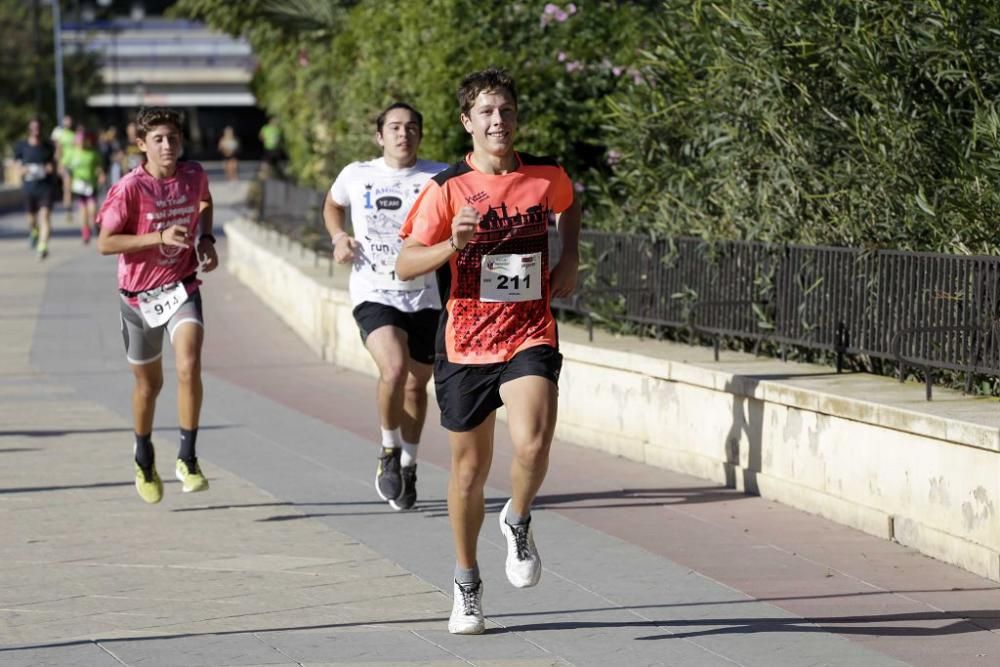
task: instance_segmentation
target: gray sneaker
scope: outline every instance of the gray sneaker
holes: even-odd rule
[[[400,469],[401,448],[382,448],[379,455],[377,471],[375,481],[376,490],[383,501],[393,501],[398,498],[403,490]]]
[[[400,471],[402,490],[397,499],[388,501],[390,506],[397,511],[402,510],[408,510],[413,508],[417,499],[416,480],[417,482],[416,469],[416,464],[406,467],[402,467]]]

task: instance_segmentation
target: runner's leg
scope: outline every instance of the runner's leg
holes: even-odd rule
[[[433,365],[420,363],[410,359],[408,376],[405,383],[405,395],[400,424],[402,437],[405,442],[415,444],[419,443],[427,412],[428,402],[427,384],[433,372]]]
[[[181,429],[198,430],[203,395],[203,385],[201,375],[201,355],[204,333],[203,326],[192,320],[179,322],[173,332],[172,343],[175,349],[177,380],[178,422]]]
[[[158,356],[155,360],[141,364],[130,364],[135,381],[132,396],[132,408],[135,433],[143,436],[151,434],[153,427],[155,412],[155,403],[163,384],[162,360]]]
[[[180,443],[175,468],[175,476],[182,484],[182,493],[206,491],[210,484],[201,471],[196,452],[196,446],[203,395],[203,385],[201,375],[201,353],[204,335],[204,330],[199,319],[181,319],[172,330],[171,340],[174,347],[178,385],[178,415]]]
[[[492,461],[494,429],[496,420],[495,410],[480,424],[470,431],[458,432],[449,431],[449,439],[451,451],[451,470],[448,487],[448,509],[455,547],[457,567],[470,570],[477,564],[477,543],[485,512],[484,490]]]
[[[376,400],[379,419],[382,428],[392,430],[399,429],[403,421],[404,407],[408,369],[408,353],[406,333],[402,329],[392,326],[381,326],[368,334],[365,344],[379,371],[376,394]]]
[[[51,233],[51,205],[44,205],[39,208],[38,219],[38,240],[37,245],[40,250],[43,249],[47,252],[47,247]]]
[[[507,410],[509,429],[514,449],[514,454],[511,469],[512,490],[511,511],[518,516],[527,516],[530,511],[531,504],[540,489],[548,468],[549,454],[557,416],[557,386],[549,379],[535,375],[528,375],[503,383],[500,388],[500,393]]]

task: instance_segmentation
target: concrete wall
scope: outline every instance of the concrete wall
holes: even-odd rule
[[[0,185],[0,211],[7,211],[21,208],[23,205],[23,195],[21,186],[18,184],[7,184],[5,185]]]
[[[580,329],[561,325],[561,347],[565,360],[561,381],[557,437],[659,467],[680,471],[773,499],[907,546],[1000,582],[1000,522],[996,516],[1000,488],[1000,403],[991,399],[975,399],[937,388],[933,403],[923,400],[923,386],[862,374],[837,375],[828,367],[789,363],[728,352],[716,363],[709,349],[597,333],[591,343]],[[359,340],[346,290],[347,269],[336,267],[331,278],[327,262],[244,220],[226,226],[229,269],[271,306],[324,360],[373,375],[375,368]]]

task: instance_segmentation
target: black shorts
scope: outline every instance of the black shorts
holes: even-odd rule
[[[435,351],[435,339],[441,312],[437,309],[423,309],[412,313],[404,312],[390,306],[373,302],[363,302],[353,309],[353,316],[358,325],[362,341],[366,342],[367,336],[377,329],[384,326],[392,326],[407,332],[409,356],[418,363],[430,364],[434,361]]]
[[[557,349],[547,345],[530,347],[518,353],[507,362],[477,365],[458,364],[439,358],[435,361],[434,374],[437,402],[440,409],[442,426],[449,431],[458,432],[469,431],[480,425],[490,414],[503,405],[499,387],[505,383],[526,376],[540,376],[558,384],[563,357]]]
[[[55,194],[52,187],[47,187],[43,186],[41,187],[24,188],[24,192],[26,208],[29,213],[34,214],[43,208],[52,208]]]

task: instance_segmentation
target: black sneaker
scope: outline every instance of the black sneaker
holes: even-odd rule
[[[416,480],[417,482],[416,467],[416,463],[408,467],[401,467],[402,491],[397,499],[389,501],[390,506],[396,510],[409,510],[414,506],[417,499]]]
[[[383,448],[378,458],[378,464],[375,482],[375,487],[380,497],[386,501],[392,501],[399,498],[403,489],[400,471],[401,448]]]

